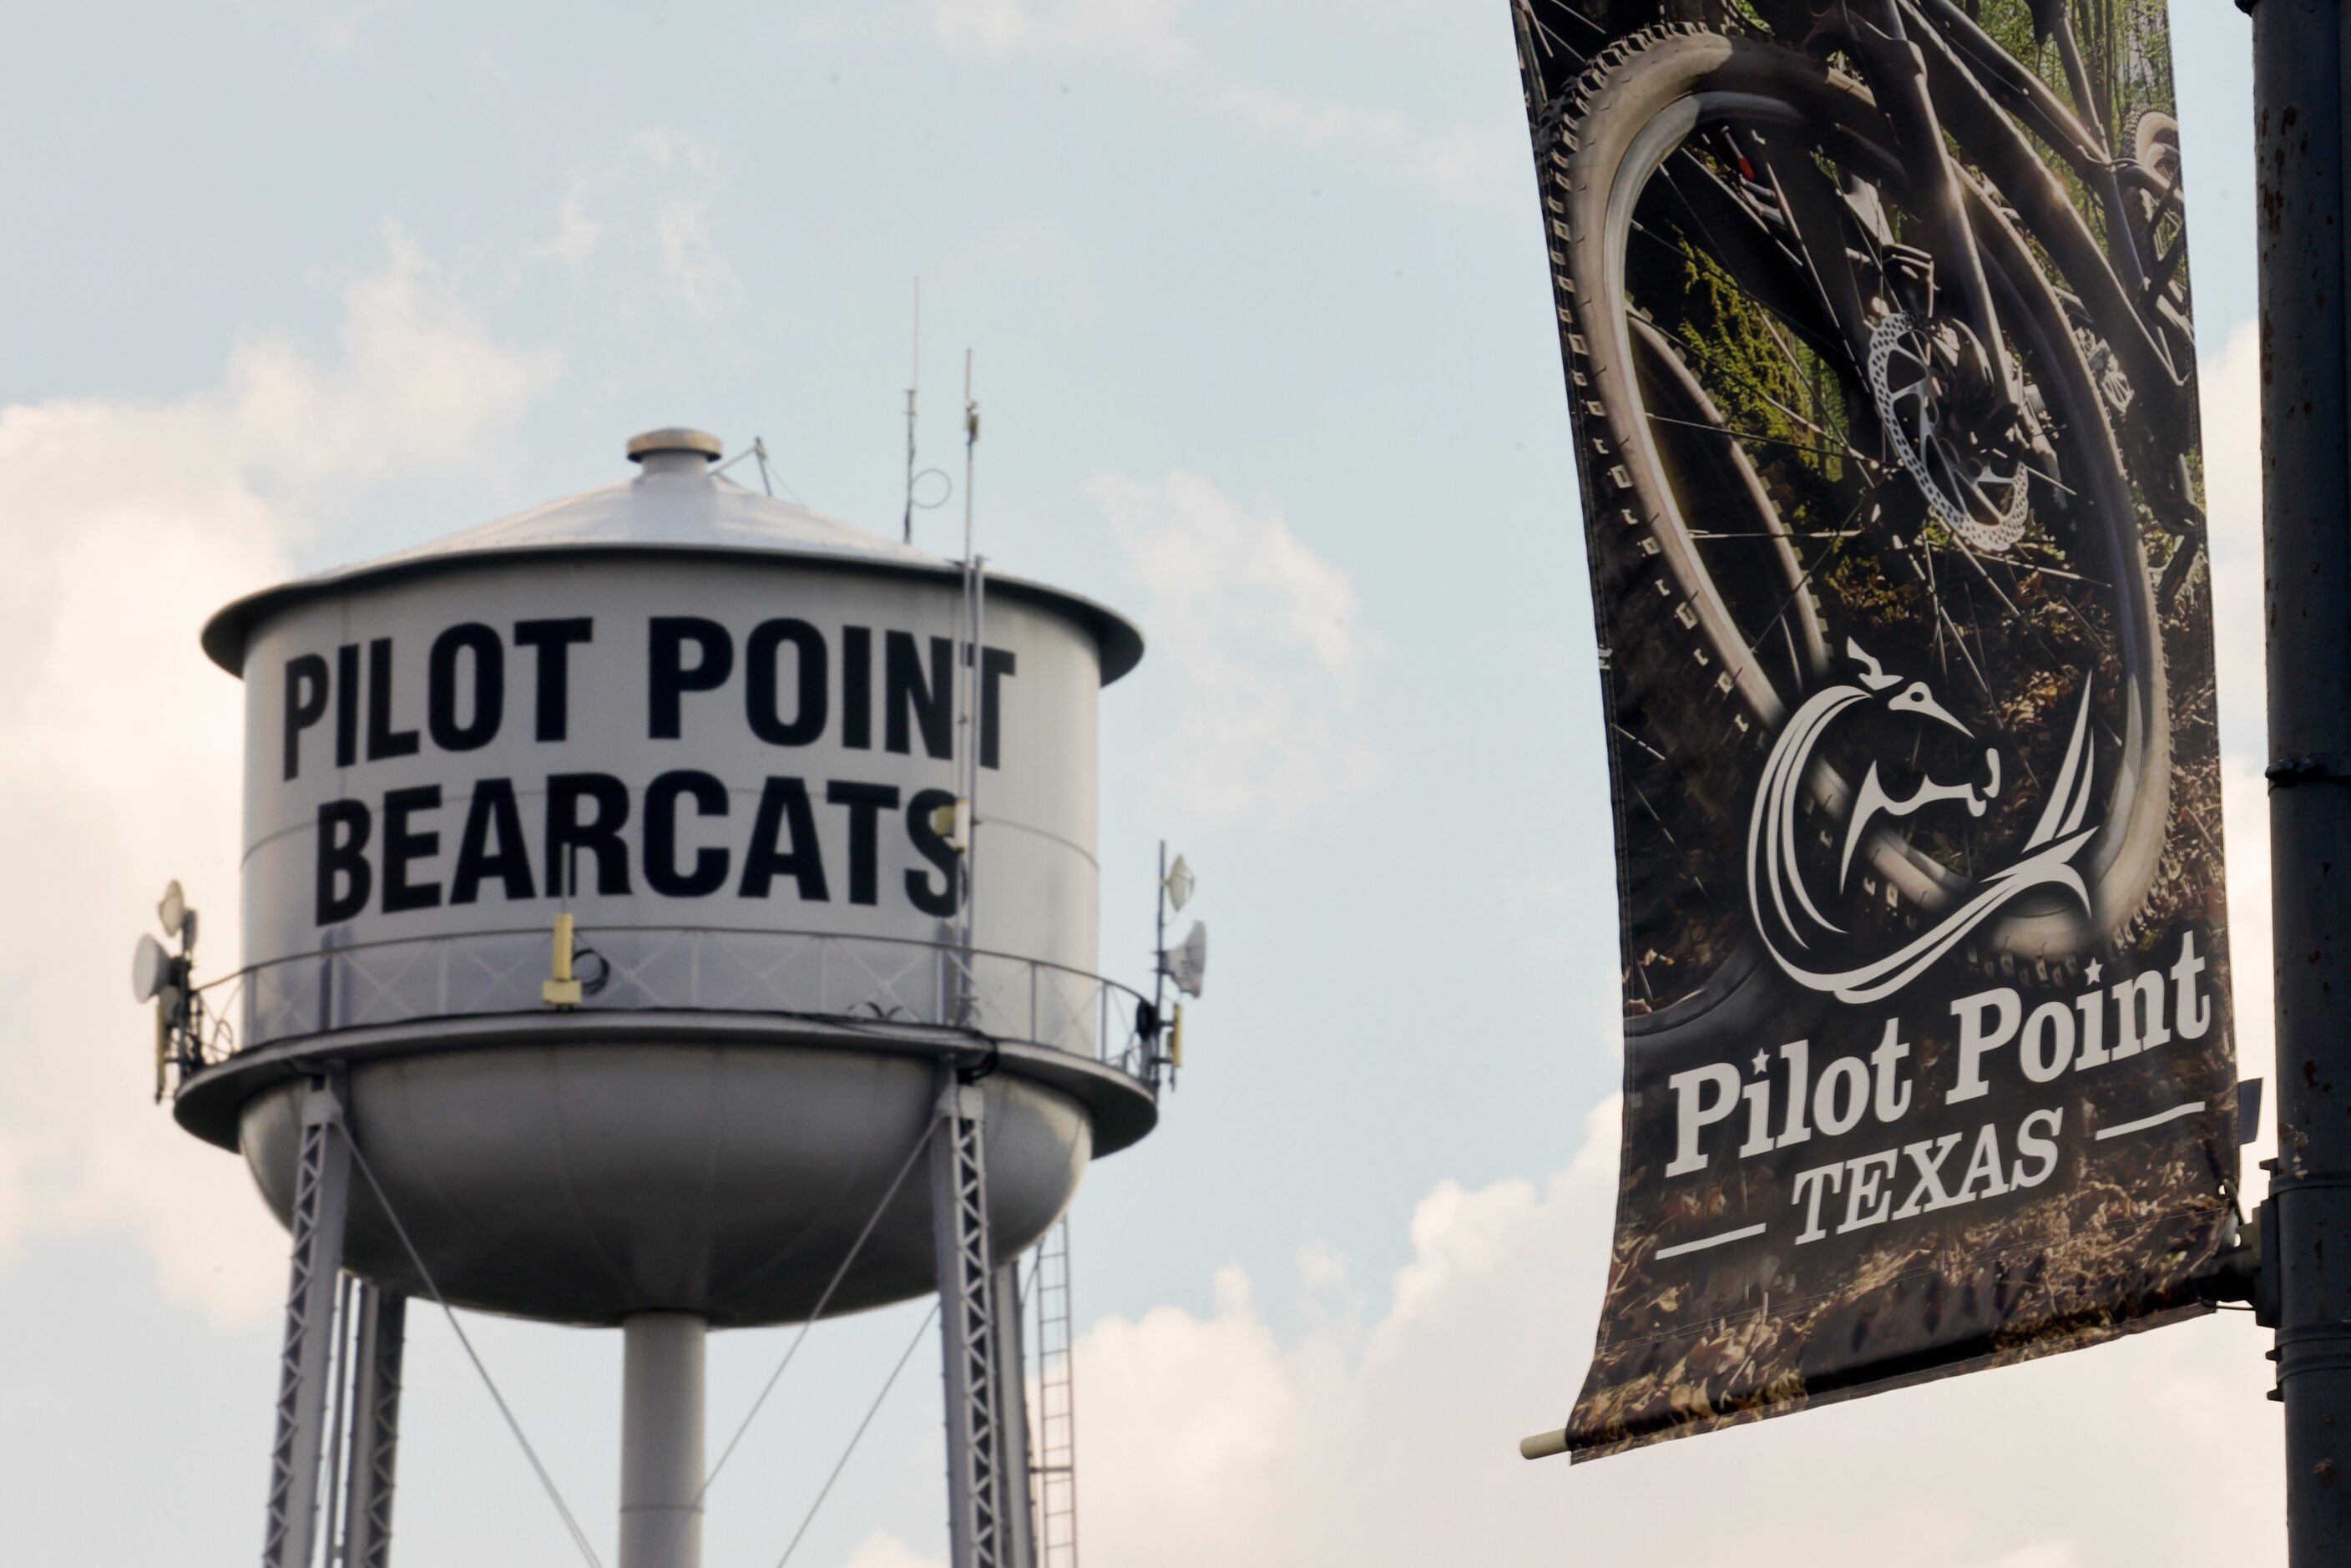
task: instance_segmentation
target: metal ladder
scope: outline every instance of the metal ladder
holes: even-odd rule
[[[1037,1461],[1033,1469],[1038,1533],[1038,1568],[1077,1568],[1077,1500],[1075,1475],[1072,1333],[1070,1274],[1070,1223],[1065,1215],[1039,1244],[1036,1273],[1038,1395]]]

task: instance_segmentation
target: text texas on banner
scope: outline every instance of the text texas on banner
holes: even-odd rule
[[[1593,1363],[1563,1437],[1577,1458],[2098,1341],[2197,1312],[2236,1235],[2237,1127],[2199,440],[2168,41],[2161,0],[1514,0],[1594,583],[1618,848],[1625,1048],[1623,1169],[1613,1256]]]

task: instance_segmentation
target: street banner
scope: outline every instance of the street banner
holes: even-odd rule
[[[1616,833],[1625,1047],[1621,1195],[1595,1355],[1562,1443],[1579,1459],[1913,1382],[2082,1346],[2203,1311],[2237,1231],[2238,1111],[2230,1006],[2214,675],[2192,329],[2168,41],[2159,0],[1513,0],[1593,574]]]

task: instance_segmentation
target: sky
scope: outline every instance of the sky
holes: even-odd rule
[[[2279,1429],[2261,1333],[2241,1314],[1582,1467],[1520,1460],[1519,1437],[1562,1423],[1589,1354],[1615,1181],[1615,924],[1593,633],[1548,278],[1504,0],[913,0],[621,9],[280,0],[162,5],[95,2],[16,16],[0,74],[0,1444],[14,1559],[57,1563],[249,1563],[260,1538],[286,1247],[239,1161],[183,1134],[149,1096],[150,1019],[126,998],[122,961],[171,876],[204,913],[205,970],[234,967],[240,692],[194,645],[209,612],[251,587],[403,547],[624,476],[627,435],[676,423],[767,444],[794,497],[882,532],[899,516],[914,279],[921,277],[925,461],[951,463],[966,348],[986,418],[976,494],[981,548],[1004,569],[1103,599],[1144,625],[1151,652],[1102,701],[1102,962],[1114,979],[1146,976],[1158,840],[1195,866],[1215,957],[1158,1133],[1092,1172],[1073,1214],[1081,1547],[1092,1566],[1698,1561],[2029,1568],[2276,1560],[2283,1552]],[[2248,22],[2218,0],[2174,14],[2202,355],[2236,952],[2267,950]],[[413,1314],[395,1551],[450,1567],[580,1560],[445,1322]],[[820,1326],[709,1497],[708,1561],[774,1563],[923,1313],[917,1303]],[[618,1335],[471,1318],[466,1328],[596,1549],[609,1559],[617,1483]],[[946,1556],[936,1351],[923,1343],[792,1560],[817,1568],[931,1568]],[[713,1340],[713,1446],[739,1422],[788,1334],[755,1330]],[[2242,1073],[2268,1071],[2269,977],[2257,959],[2235,977]],[[957,549],[954,507],[921,517],[916,542]]]

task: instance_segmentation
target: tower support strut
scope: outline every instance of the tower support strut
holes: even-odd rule
[[[357,1331],[353,1352],[353,1384],[343,1544],[340,1558],[342,1568],[388,1568],[389,1563],[407,1296],[361,1281],[358,1286]]]
[[[331,1077],[310,1080],[301,1104],[294,1198],[290,1218],[291,1261],[262,1562],[265,1568],[310,1568],[319,1518],[319,1485],[335,1330],[334,1320],[350,1190],[350,1148],[345,1137],[345,1106],[341,1083]]]
[[[1005,1515],[1007,1493],[996,1282],[987,1228],[983,1095],[980,1085],[965,1082],[951,1065],[942,1071],[938,1123],[931,1145],[932,1201],[940,1303],[948,1468],[950,1557],[952,1568],[1022,1568],[1012,1553]]]
[[[1027,1357],[1019,1259],[1014,1258],[997,1269],[992,1284],[999,1424],[999,1486],[998,1509],[1003,1540],[1003,1559],[1008,1568],[1037,1568],[1036,1515],[1032,1497],[1032,1442],[1026,1394]]]

